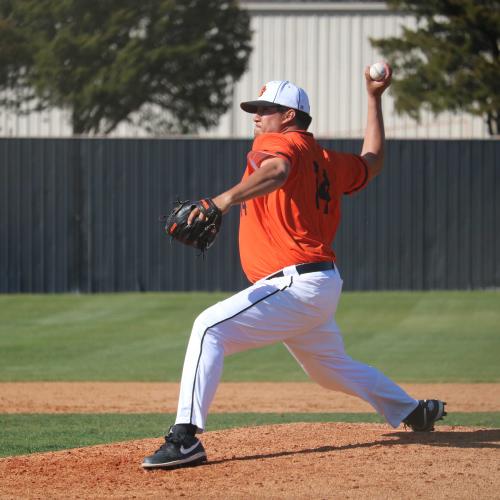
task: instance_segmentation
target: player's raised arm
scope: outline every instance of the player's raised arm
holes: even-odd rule
[[[383,167],[385,135],[381,99],[383,93],[389,86],[391,82],[392,70],[388,64],[384,63],[384,69],[382,73],[379,77],[374,75],[370,76],[370,66],[365,67],[365,75],[368,98],[367,122],[366,127],[361,155],[368,165],[368,170],[369,179],[371,179],[380,173]],[[376,81],[371,77],[374,76],[381,79]]]

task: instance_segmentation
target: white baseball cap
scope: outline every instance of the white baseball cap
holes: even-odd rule
[[[249,113],[256,113],[258,107],[267,107],[279,105],[298,110],[309,115],[310,111],[309,99],[305,90],[288,81],[270,81],[263,86],[257,99],[252,101],[243,102],[239,105],[243,110]]]

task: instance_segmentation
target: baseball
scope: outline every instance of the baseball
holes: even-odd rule
[[[371,65],[369,70],[370,78],[375,81],[380,81],[384,79],[386,72],[386,70],[383,62],[378,62]]]

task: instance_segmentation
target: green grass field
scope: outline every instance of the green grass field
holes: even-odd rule
[[[81,295],[0,295],[0,381],[177,381],[180,375],[185,349],[193,320],[203,309],[226,296],[222,294],[196,293],[149,293],[145,294]],[[485,382],[500,381],[500,292],[377,292],[373,293],[344,293],[336,319],[343,331],[347,351],[354,358],[374,365],[399,382]],[[306,379],[300,368],[280,344],[228,357],[225,364],[224,381],[297,381]]]
[[[223,294],[194,293],[148,293],[144,294],[62,295],[0,295],[0,381],[178,381],[193,319],[205,308],[228,295]],[[355,358],[376,366],[398,382],[500,382],[500,291],[481,292],[387,292],[343,294],[337,318],[343,332],[348,353]],[[161,435],[173,418],[168,415],[121,415],[110,414],[88,415],[0,415],[0,456],[4,456]],[[226,358],[223,381],[301,381],[307,378],[281,344],[269,347]],[[375,414],[229,414],[210,416],[209,430],[247,425],[301,421],[381,421]],[[500,427],[500,413],[472,413],[450,415],[445,424]]]

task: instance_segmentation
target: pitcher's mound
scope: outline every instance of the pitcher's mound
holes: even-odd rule
[[[0,459],[0,498],[170,498],[174,497],[201,498],[414,498],[419,496],[437,498],[495,498],[500,490],[500,476],[498,468],[498,452],[500,445],[500,430],[442,426],[434,433],[415,433],[403,430],[395,431],[384,425],[366,424],[315,423],[277,425],[209,432],[202,436],[209,460],[207,464],[187,469],[145,471],[139,466],[144,456],[153,453],[162,439],[152,439]]]

